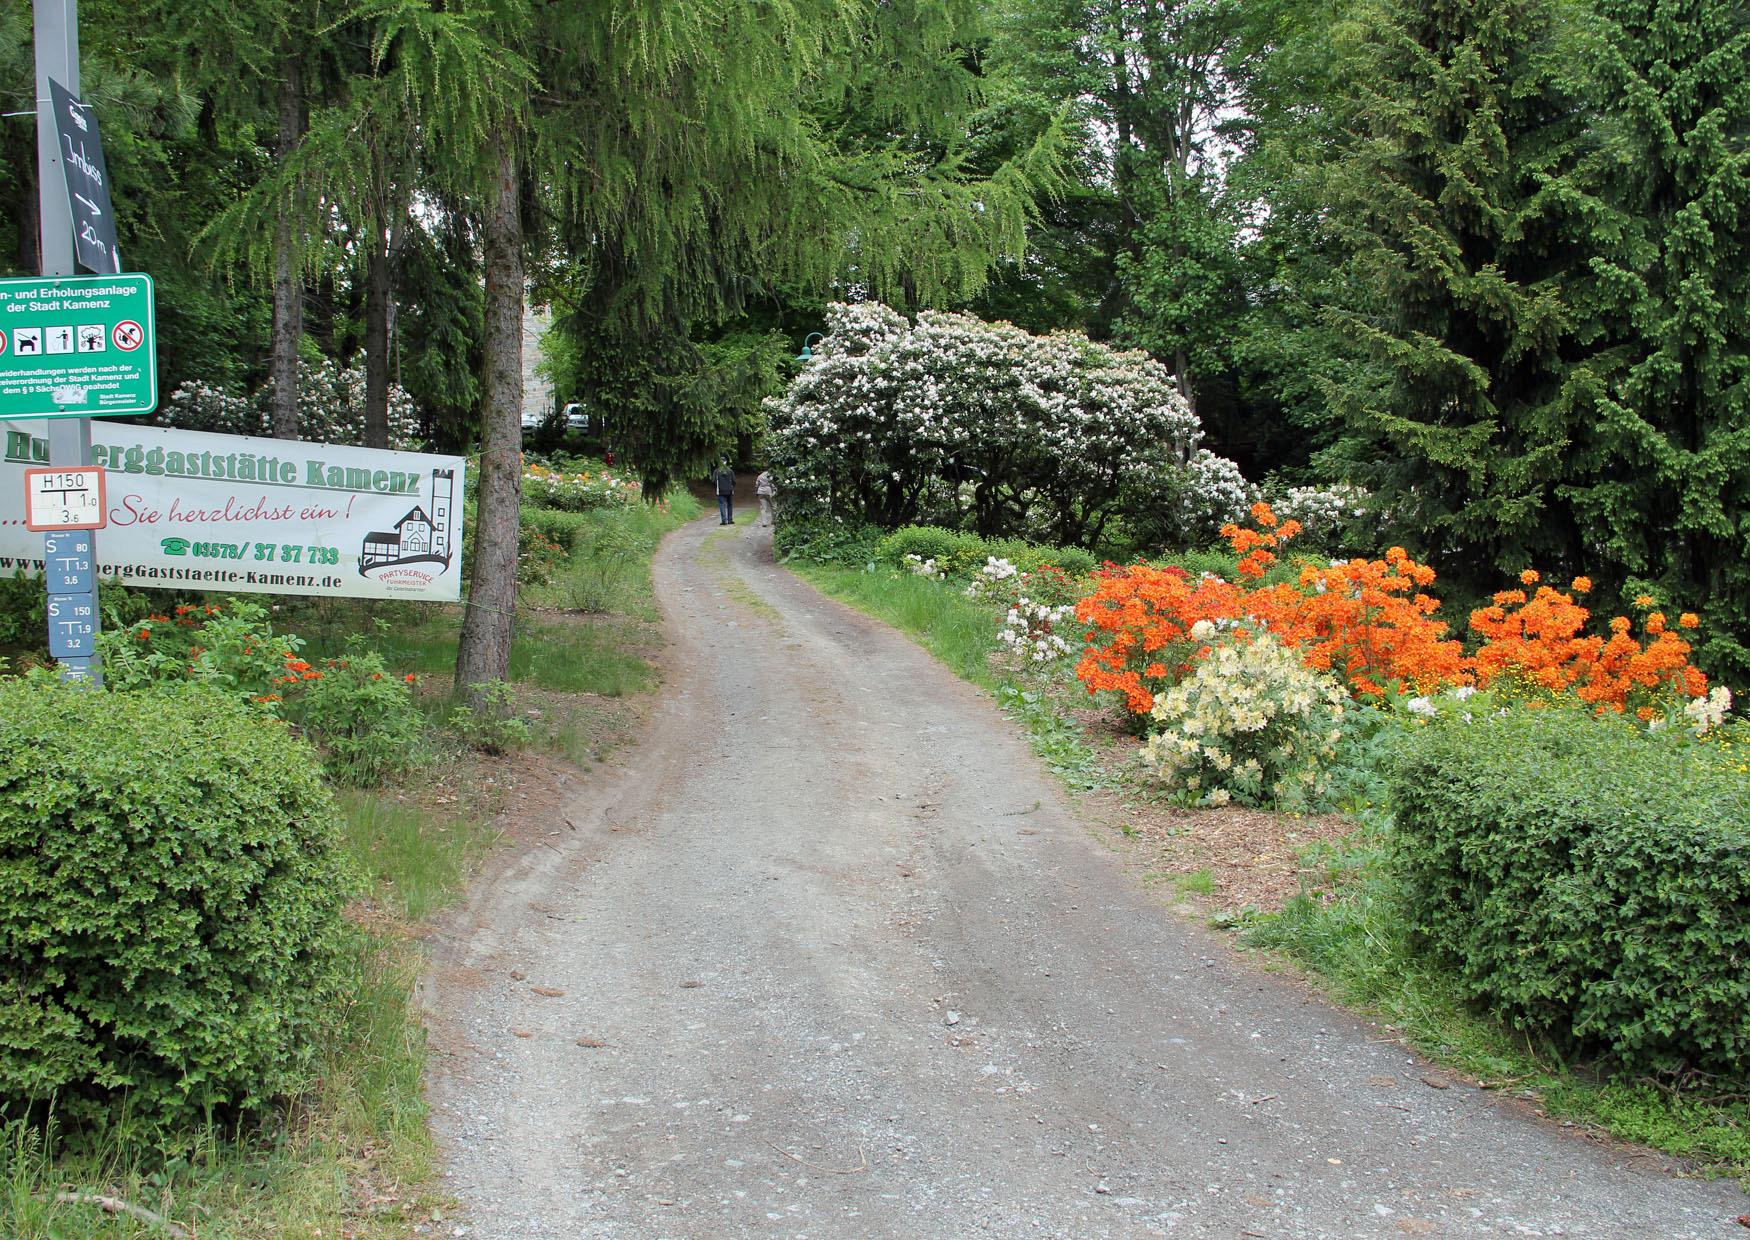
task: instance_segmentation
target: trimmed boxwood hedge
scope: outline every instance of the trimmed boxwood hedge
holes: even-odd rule
[[[973,533],[932,526],[913,525],[900,528],[882,538],[877,547],[877,558],[893,567],[905,569],[907,555],[915,555],[924,560],[935,560],[939,568],[952,577],[973,575],[991,556],[1007,559],[1021,571],[1030,572],[1048,563],[1074,576],[1091,572],[1095,565],[1095,557],[1084,549],[1073,547],[1051,547],[1015,538],[987,540]]]
[[[1564,710],[1516,710],[1501,716],[1432,723],[1409,743],[1391,778],[1396,818],[1394,849],[1415,931],[1453,964],[1469,994],[1518,1027],[1542,1031],[1578,1053],[1602,1053],[1624,1067],[1639,1070],[1699,1069],[1738,1076],[1750,1068],[1750,781],[1679,738],[1650,735],[1627,721]]]
[[[151,1128],[166,1128],[258,1106],[304,1086],[318,1037],[337,1011],[346,929],[340,915],[346,892],[334,807],[315,753],[281,724],[215,692],[190,689],[113,693],[33,682],[0,681],[0,1108],[11,1114],[38,1112],[51,1101],[62,1117],[82,1122],[121,1113]]]

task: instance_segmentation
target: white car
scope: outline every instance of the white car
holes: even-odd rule
[[[564,410],[565,424],[568,430],[587,432],[590,424],[589,416],[581,404],[574,402],[566,405]]]
[[[525,409],[521,415],[521,426],[524,431],[531,431],[536,430],[540,427],[545,416],[543,412]]]

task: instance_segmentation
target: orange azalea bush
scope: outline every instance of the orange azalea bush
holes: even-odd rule
[[[1261,503],[1252,506],[1252,526],[1227,525],[1222,532],[1239,559],[1235,583],[1208,574],[1197,580],[1175,567],[1109,565],[1096,574],[1094,591],[1077,604],[1075,617],[1089,628],[1077,675],[1089,690],[1121,693],[1129,710],[1140,717],[1152,710],[1157,695],[1186,676],[1209,649],[1190,634],[1195,623],[1252,619],[1298,653],[1310,667],[1335,673],[1356,697],[1384,698],[1392,689],[1428,694],[1453,685],[1525,685],[1550,694],[1571,693],[1603,712],[1634,708],[1647,721],[1707,692],[1706,677],[1690,662],[1691,646],[1679,633],[1699,625],[1693,613],[1681,614],[1674,628],[1644,595],[1641,639],[1626,616],[1611,620],[1609,637],[1585,633],[1591,614],[1573,598],[1591,589],[1590,580],[1576,577],[1569,593],[1545,587],[1504,591],[1471,615],[1471,630],[1482,642],[1471,657],[1438,616],[1434,570],[1395,546],[1381,558],[1305,565],[1293,581],[1264,582],[1300,528]],[[1520,574],[1523,587],[1536,586],[1541,577],[1534,569]]]
[[[1296,583],[1273,586],[1256,591],[1249,605],[1287,645],[1298,648],[1310,667],[1335,672],[1357,696],[1380,698],[1393,683],[1426,694],[1448,685],[1470,683],[1461,643],[1449,636],[1448,625],[1434,616],[1440,603],[1422,588],[1434,580],[1434,570],[1411,559],[1402,548],[1392,547],[1383,560],[1353,560],[1303,568]]]
[[[1421,588],[1434,580],[1433,570],[1412,560],[1401,548],[1392,548],[1384,560],[1356,560],[1302,569],[1297,582],[1246,585],[1207,575],[1194,582],[1181,569],[1112,565],[1096,575],[1096,590],[1078,605],[1076,617],[1090,627],[1077,675],[1090,690],[1123,692],[1128,708],[1140,715],[1152,710],[1155,695],[1186,674],[1205,649],[1189,637],[1196,622],[1252,618],[1299,653],[1310,667],[1336,673],[1354,694],[1379,697],[1394,683],[1425,692],[1469,680],[1461,645],[1447,635],[1449,627],[1433,615],[1439,603]],[[1251,509],[1256,528],[1229,525],[1222,531],[1240,560],[1236,575],[1257,582],[1279,562],[1279,550],[1300,531],[1295,521],[1279,523],[1267,504]]]
[[[1534,569],[1521,574],[1522,585],[1536,590],[1512,589],[1495,593],[1492,603],[1471,613],[1471,629],[1485,638],[1474,659],[1477,681],[1486,686],[1504,683],[1547,694],[1570,693],[1601,710],[1621,712],[1633,707],[1644,722],[1662,717],[1674,697],[1691,700],[1707,693],[1707,679],[1690,661],[1692,647],[1644,594],[1635,601],[1644,612],[1641,638],[1634,636],[1634,623],[1624,615],[1610,620],[1608,637],[1585,632],[1591,613],[1574,598],[1592,588],[1588,578],[1576,578],[1567,592],[1543,585]],[[1692,613],[1681,615],[1678,628],[1695,629],[1700,621]]]
[[[1123,566],[1109,564],[1095,573],[1094,591],[1075,605],[1075,619],[1091,627],[1086,635],[1087,648],[1077,666],[1077,676],[1091,692],[1110,691],[1121,693],[1130,712],[1145,717],[1154,707],[1155,695],[1184,677],[1197,651],[1189,630],[1198,619],[1231,619],[1239,617],[1244,590],[1220,578],[1207,575],[1194,582],[1183,569],[1142,564]]]

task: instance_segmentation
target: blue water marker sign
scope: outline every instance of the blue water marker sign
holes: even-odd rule
[[[78,530],[44,534],[44,564],[49,594],[91,593],[95,588],[95,568],[93,534],[89,531]]]
[[[50,656],[59,661],[71,659],[89,659],[95,655],[95,640],[98,628],[95,598],[92,593],[52,594],[47,598],[48,641]]]
[[[54,531],[44,535],[44,568],[48,586],[47,613],[48,641],[51,657],[60,662],[63,678],[101,685],[101,669],[97,660],[96,639],[100,627],[96,593],[96,569],[93,531],[86,529]]]

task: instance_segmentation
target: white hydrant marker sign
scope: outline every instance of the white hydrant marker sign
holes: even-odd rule
[[[25,471],[25,526],[32,531],[87,530],[102,528],[106,523],[104,472],[99,466],[31,468]]]

